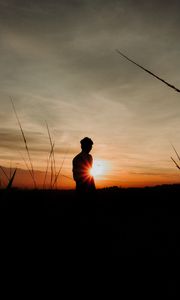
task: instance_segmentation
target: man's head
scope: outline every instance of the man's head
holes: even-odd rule
[[[89,153],[90,152],[92,148],[93,142],[90,138],[86,137],[84,138],[80,141],[82,150],[83,151],[87,153]]]

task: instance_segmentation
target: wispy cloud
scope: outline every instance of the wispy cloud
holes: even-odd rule
[[[136,172],[141,165],[148,170],[148,174],[153,174],[155,165],[160,169],[169,165],[170,143],[176,141],[176,147],[180,149],[179,134],[180,121],[178,113],[180,106],[179,96],[131,64],[124,60],[115,53],[115,49],[119,48],[131,57],[160,76],[180,87],[179,32],[179,1],[168,2],[156,1],[104,1],[42,1],[15,1],[0,1],[0,40],[1,44],[0,97],[1,112],[0,141],[1,156],[4,161],[5,154],[12,155],[13,151],[23,147],[16,120],[10,105],[9,96],[13,96],[17,111],[33,151],[33,158],[38,157],[40,153],[46,153],[48,142],[45,126],[45,119],[48,123],[59,155],[70,145],[70,153],[67,166],[70,170],[71,163],[70,159],[79,149],[79,141],[83,136],[90,135],[95,142],[93,154],[104,159],[111,160],[116,174],[121,170]]]

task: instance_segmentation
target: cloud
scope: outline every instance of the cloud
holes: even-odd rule
[[[110,160],[118,169],[122,167],[127,170],[134,169],[141,165],[148,168],[148,164],[158,164],[166,166],[166,158],[170,156],[169,140],[176,143],[177,150],[180,146],[178,129],[180,125],[178,114],[180,108],[179,95],[161,83],[119,56],[115,51],[117,47],[138,62],[173,84],[179,86],[180,71],[179,48],[179,11],[180,5],[178,1],[169,2],[155,1],[103,1],[42,1],[0,1],[0,40],[1,44],[0,97],[1,112],[0,145],[3,157],[23,145],[17,122],[13,113],[9,100],[9,96],[13,96],[16,109],[31,146],[39,161],[40,153],[46,153],[49,143],[45,126],[45,119],[49,126],[59,155],[65,150],[66,146],[70,145],[70,155],[74,155],[79,149],[79,142],[82,137],[88,135],[92,137],[95,142],[93,153],[99,157]],[[148,169],[149,175],[152,170]]]

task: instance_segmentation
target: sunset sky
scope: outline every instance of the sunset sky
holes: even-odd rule
[[[27,140],[34,168],[40,171],[45,171],[50,147],[45,121],[48,123],[52,138],[55,143],[55,155],[57,170],[61,165],[64,158],[61,174],[72,178],[72,159],[80,150],[79,141],[86,136],[90,137],[94,142],[92,153],[94,160],[104,171],[95,179],[98,187],[114,185],[123,186],[138,186],[180,182],[180,172],[171,161],[170,156],[176,157],[170,143],[172,143],[180,154],[180,94],[146,73],[117,54],[114,49],[118,49],[165,80],[180,88],[180,1],[153,0],[149,1],[137,0],[63,0],[27,0],[0,0],[0,113],[0,165],[4,167],[15,167],[27,169],[21,155],[27,158],[21,134],[9,97],[12,97]],[[70,178],[60,177],[59,187],[73,187],[74,183]],[[23,177],[19,178],[24,186]]]

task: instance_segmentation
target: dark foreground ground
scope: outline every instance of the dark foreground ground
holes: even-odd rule
[[[3,219],[2,231],[8,240],[8,247],[7,252],[11,255],[9,248],[14,249],[18,248],[23,255],[28,250],[33,255],[38,253],[40,260],[45,253],[45,260],[50,258],[54,264],[58,261],[83,261],[85,265],[89,262],[102,261],[105,269],[109,261],[114,261],[114,267],[118,266],[116,271],[125,278],[133,278],[135,285],[146,286],[148,293],[153,295],[156,287],[160,295],[176,296],[176,273],[179,269],[178,265],[180,245],[180,185],[170,185],[151,188],[135,189],[128,189],[114,188],[99,190],[93,195],[89,196],[77,197],[75,191],[34,191],[22,190],[0,191],[1,212]],[[28,260],[32,257],[28,255]],[[139,270],[141,275],[138,277]]]

